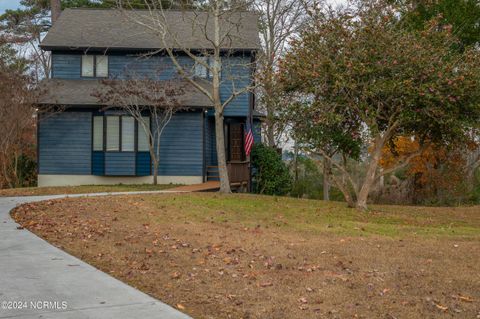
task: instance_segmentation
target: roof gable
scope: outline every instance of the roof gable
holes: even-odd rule
[[[44,50],[61,49],[106,49],[110,50],[131,49],[139,49],[152,50],[164,48],[162,39],[154,32],[135,23],[133,19],[152,25],[152,18],[149,11],[145,10],[122,11],[113,9],[65,9],[60,17],[44,38],[40,45]],[[205,26],[209,37],[213,36],[213,21],[206,12],[186,11],[169,11],[165,11],[165,17],[174,38],[170,37],[166,39],[169,47],[175,49],[187,48],[192,49],[208,49],[213,47],[202,30]],[[255,50],[260,48],[260,44],[258,32],[258,16],[252,12],[244,11],[223,16],[221,29],[225,36],[225,40],[221,47],[225,49],[243,50],[248,49]]]

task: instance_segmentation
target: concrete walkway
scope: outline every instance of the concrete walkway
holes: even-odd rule
[[[0,318],[64,318],[68,319],[89,318],[114,319],[159,318],[163,319],[178,318],[191,318],[186,315],[159,301],[121,282],[55,247],[28,231],[16,229],[18,225],[11,219],[9,212],[18,204],[36,201],[68,197],[132,194],[132,192],[123,193],[114,193],[21,197],[0,198]],[[17,308],[20,306],[24,309],[5,309],[8,308]],[[138,193],[154,193],[152,192],[133,192]],[[169,191],[156,191],[160,193]]]

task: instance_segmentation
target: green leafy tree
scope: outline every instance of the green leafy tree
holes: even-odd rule
[[[480,6],[478,0],[435,0],[431,1],[417,0],[408,0],[404,1],[400,1],[402,7],[403,19],[407,27],[413,30],[424,30],[430,20],[438,18],[439,25],[452,27],[452,31],[459,39],[460,47],[475,45],[480,44]]]
[[[24,73],[27,68],[28,62],[25,58],[19,57],[17,51],[12,44],[7,41],[7,40],[0,36],[0,68],[8,68],[13,72]]]
[[[296,82],[296,79],[290,78],[288,81],[282,80],[285,85],[284,90],[288,92],[286,95],[300,91],[304,94],[299,101],[284,105],[282,112],[282,117],[291,125],[291,133],[299,148],[311,155],[323,157],[323,200],[330,200],[329,192],[332,180],[337,187],[344,190],[345,198],[350,205],[353,205],[354,198],[350,196],[349,187],[346,177],[338,178],[332,174],[332,164],[333,158],[341,158],[345,164],[347,158],[359,159],[361,149],[360,128],[361,122],[350,113],[349,109],[336,105],[336,112],[342,114],[342,117],[330,111],[326,115],[324,110],[317,104],[323,103],[316,89],[315,78],[306,79]],[[311,95],[311,99],[306,99],[304,95]],[[313,81],[310,85],[306,85],[307,81]],[[299,116],[303,114],[309,116]]]
[[[278,154],[276,150],[263,144],[255,144],[252,150],[251,157],[252,155],[252,164],[255,169],[253,177],[255,185],[254,191],[261,194],[272,195],[286,195],[291,189],[291,179],[287,165],[283,162],[280,154]]]
[[[312,23],[292,45],[291,50],[282,63],[281,75],[286,86],[314,102],[290,112],[289,117],[294,124],[297,117],[313,122],[304,128],[300,126],[293,128],[298,134],[308,136],[313,147],[317,138],[311,132],[317,125],[319,130],[327,130],[328,134],[319,134],[318,141],[337,130],[341,139],[351,137],[363,152],[358,159],[365,164],[365,177],[358,181],[353,179],[346,164],[329,156],[323,148],[318,150],[324,156],[330,159],[335,172],[339,173],[349,186],[341,189],[350,205],[362,210],[367,209],[367,200],[372,187],[380,177],[408,164],[417,154],[409,154],[398,160],[398,165],[388,170],[379,170],[379,164],[383,147],[400,135],[415,137],[422,146],[419,151],[429,143],[441,143],[446,145],[462,141],[471,129],[479,124],[480,116],[480,53],[472,47],[461,51],[451,49],[451,45],[459,42],[449,27],[441,27],[433,20],[425,31],[411,32],[402,28],[398,16],[398,8],[382,0],[359,2],[345,10],[312,10]],[[351,130],[348,125],[335,125],[338,123],[349,123],[360,130]]]

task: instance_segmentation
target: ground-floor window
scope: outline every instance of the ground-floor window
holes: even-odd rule
[[[92,147],[93,151],[120,152],[133,152],[137,151],[142,152],[149,152],[149,145],[148,141],[149,137],[142,124],[137,122],[132,116],[122,115],[100,115],[93,117],[93,130]],[[143,120],[147,129],[150,130],[150,117],[144,117]]]
[[[144,152],[142,151],[148,152],[149,150],[149,145],[148,141],[150,137],[149,138],[149,134],[146,133],[150,131],[150,118],[148,117],[143,117],[142,123],[138,123],[138,139],[137,143],[139,152]],[[142,124],[146,125],[145,126],[144,128]]]

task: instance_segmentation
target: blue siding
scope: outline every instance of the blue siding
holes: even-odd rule
[[[92,175],[96,175],[101,176],[105,175],[105,155],[103,151],[96,151],[92,152]]]
[[[159,175],[168,176],[203,176],[203,146],[202,135],[203,117],[201,112],[186,112],[175,114],[170,122],[165,129],[161,137],[160,154]]]
[[[130,76],[134,76],[145,77],[162,80],[171,79],[179,76],[170,58],[166,56],[137,57],[132,55],[126,56],[109,56],[109,69],[110,77],[115,78],[124,78]],[[237,90],[243,89],[249,85],[251,72],[250,65],[250,56],[232,56],[223,58],[221,93],[221,97],[223,101],[227,100],[233,92],[233,88]],[[237,97],[226,106],[225,116],[248,116],[249,101],[248,92]],[[188,69],[193,67],[193,61],[187,57],[178,57],[179,63]]]
[[[81,79],[81,55],[77,54],[58,54],[54,53],[52,56],[52,77],[62,79]]]
[[[39,123],[39,174],[56,174],[87,175],[91,174],[91,112],[63,112],[41,119]]]
[[[250,75],[251,71],[250,66],[250,56],[234,56],[223,59],[221,91],[221,97],[222,101],[226,101],[231,95],[234,89],[237,91],[244,89],[250,84]],[[227,105],[225,109],[224,116],[247,116],[249,112],[249,93],[245,93],[238,96]]]
[[[151,175],[151,164],[150,153],[148,152],[138,152],[136,155],[136,175],[139,176],[147,176]]]
[[[179,76],[174,65],[168,56],[162,56],[140,57],[133,55],[109,55],[109,77],[122,79],[128,76],[134,76],[165,80],[174,78]],[[224,57],[222,63],[222,70],[221,97],[224,102],[232,93],[234,86],[236,90],[244,88],[250,83],[251,74],[250,55],[244,56],[232,56]],[[81,54],[66,54],[52,53],[52,72],[54,78],[67,79],[82,79],[81,74]],[[225,116],[248,116],[249,101],[248,92],[237,97],[226,107]],[[188,57],[182,56],[177,58],[181,64],[188,69],[193,70],[193,61]]]
[[[161,56],[139,57],[132,55],[124,55],[122,56],[117,55],[113,56],[109,56],[109,76],[112,78],[117,78],[122,79],[128,77],[136,77],[163,80],[171,79],[179,76],[173,63],[168,56]],[[193,67],[193,61],[187,57],[179,57],[178,60],[184,67],[189,68]]]
[[[205,138],[206,148],[206,165],[209,166],[218,166],[216,147],[215,123],[215,122],[213,118],[211,118],[207,117],[206,124]]]
[[[134,176],[136,172],[135,171],[135,152],[105,152],[105,176]]]

